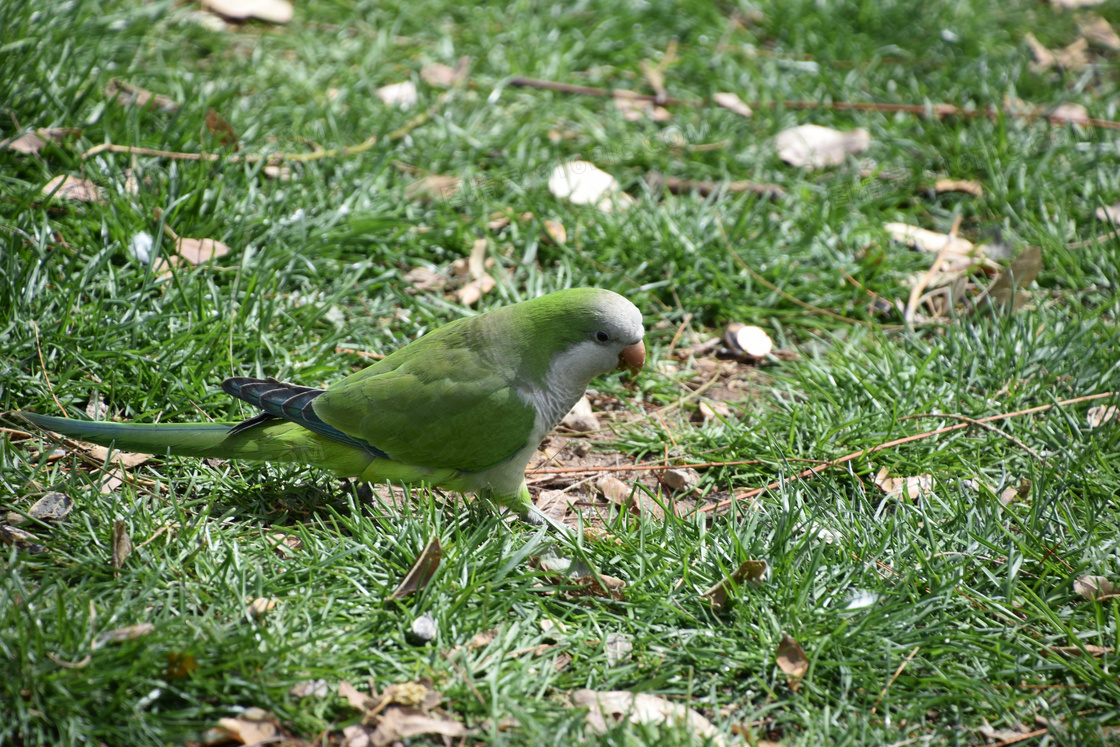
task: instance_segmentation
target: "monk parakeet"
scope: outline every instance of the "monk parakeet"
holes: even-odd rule
[[[243,377],[224,380],[222,390],[261,409],[263,413],[238,424],[139,424],[83,421],[24,412],[19,415],[45,430],[125,450],[145,453],[303,463],[325,468],[338,476],[432,486],[477,494],[529,517],[532,509],[523,471],[543,439],[578,401],[593,378],[619,368],[637,372],[645,361],[642,315],[630,301],[611,291],[576,287],[445,324],[373,365],[323,389]]]

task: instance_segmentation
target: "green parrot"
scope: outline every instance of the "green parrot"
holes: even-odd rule
[[[321,467],[341,477],[432,486],[477,495],[514,510],[523,518],[537,523],[544,517],[533,508],[523,472],[541,442],[582,396],[592,378],[619,368],[637,373],[645,362],[642,315],[630,301],[612,291],[575,287],[447,323],[378,362],[324,389],[237,376],[223,381],[222,390],[263,410],[259,415],[237,424],[142,424],[84,421],[19,411],[18,415],[44,430],[124,450],[144,453],[302,463]]]

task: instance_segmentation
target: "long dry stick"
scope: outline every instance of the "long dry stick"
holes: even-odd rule
[[[970,427],[976,423],[990,422],[1049,410],[1053,408],[1094,400],[1117,396],[1120,392],[1110,391],[1061,401],[1009,413],[990,416],[894,440],[849,454],[822,465],[809,468],[793,476],[790,480],[804,479],[818,475],[826,469],[840,465],[867,455],[903,444]],[[730,505],[735,502],[749,499],[768,490],[776,489],[789,480],[780,480],[763,487],[747,490],[721,502],[703,507],[697,510],[705,513],[717,511]]]

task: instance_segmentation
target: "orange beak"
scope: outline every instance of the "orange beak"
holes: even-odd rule
[[[624,370],[629,372],[632,376],[636,376],[644,365],[645,359],[645,349],[643,340],[639,341],[623,349],[619,355],[619,365],[618,370]]]

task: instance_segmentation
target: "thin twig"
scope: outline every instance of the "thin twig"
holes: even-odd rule
[[[950,418],[986,429],[1010,441],[1040,461],[1045,463],[1045,458],[1040,454],[1012,435],[988,423],[982,422],[960,414],[945,414],[924,413],[905,416],[898,420],[925,418]]]
[[[987,745],[987,747],[1004,747],[1041,736],[1048,733],[1048,728],[1043,728],[1038,730],[1016,736],[994,744]]]
[[[736,502],[746,500],[769,490],[776,489],[786,482],[817,476],[825,470],[885,449],[954,431],[970,427],[973,423],[962,423],[890,441],[846,455],[826,464],[807,469],[787,480],[780,480],[763,487],[751,489],[720,502],[699,508],[698,511],[708,513],[715,512]],[[976,419],[976,422],[988,422],[1042,412],[1059,407],[1100,399],[1117,396],[1120,392],[1112,391],[1070,399],[1013,412]]]
[[[67,414],[65,409],[61,404],[54,392],[45,364],[40,342],[37,322],[32,321],[32,325],[35,339],[38,356],[45,381],[52,398],[62,413],[65,418]]]
[[[887,683],[882,690],[875,704],[871,710],[872,714],[876,713],[878,705],[899,676],[920,649],[920,646],[916,646],[904,659],[897,668]]]

